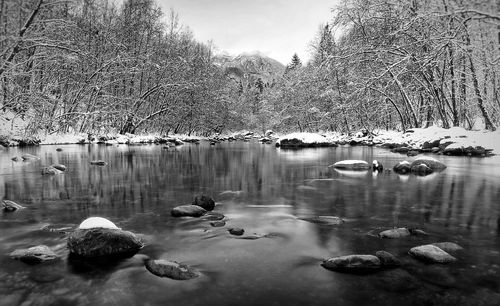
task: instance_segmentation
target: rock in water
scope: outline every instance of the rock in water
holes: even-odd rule
[[[192,217],[200,217],[206,214],[207,212],[205,209],[197,205],[181,205],[183,206],[178,206],[173,208],[171,211],[171,215],[174,217],[183,217],[187,216]]]
[[[372,170],[375,171],[382,172],[383,170],[383,165],[376,160],[373,160],[372,165]]]
[[[224,219],[226,217],[223,214],[214,212],[210,212],[203,216],[204,221],[205,220],[212,221],[219,221]]]
[[[411,172],[412,172],[418,175],[424,176],[430,174],[434,172],[431,168],[424,164],[418,164],[420,165],[415,165],[411,167]]]
[[[335,216],[316,216],[312,217],[308,217],[300,218],[298,219],[313,223],[324,225],[339,225],[344,223],[344,221],[342,218]]]
[[[375,254],[375,256],[379,258],[381,265],[385,267],[393,267],[400,266],[401,263],[400,262],[394,255],[388,252],[381,250],[382,251],[377,251]]]
[[[104,161],[100,160],[94,160],[89,162],[91,163],[89,164],[93,165],[104,166],[108,164]]]
[[[21,154],[21,158],[25,161],[32,160],[39,160],[40,158],[36,156],[29,154],[24,154],[22,156]]]
[[[346,272],[350,272],[355,273],[372,271],[380,268],[381,264],[379,258],[373,255],[346,255],[348,256],[343,256],[331,258],[327,260],[323,261],[322,266],[327,269],[335,271]]]
[[[100,228],[115,229],[119,229],[114,223],[107,219],[100,217],[91,217],[86,219],[80,224],[78,228],[81,229]]]
[[[67,169],[68,168],[64,165],[60,164],[55,164],[50,167],[52,167],[58,170],[62,171],[66,171]]]
[[[4,211],[6,212],[10,212],[17,211],[15,210],[26,208],[12,201],[8,200],[2,200],[2,206]]]
[[[432,263],[448,263],[456,261],[456,258],[452,256],[438,247],[434,245],[428,244],[430,245],[424,245],[415,247],[409,250],[409,254],[418,259],[424,261]]]
[[[232,228],[228,229],[229,233],[236,236],[240,236],[244,234],[244,229],[240,228]]]
[[[221,227],[225,226],[226,222],[224,221],[214,221],[210,222],[210,225],[213,227]]]
[[[215,203],[213,199],[210,197],[203,195],[197,195],[192,203],[192,205],[196,205],[201,207],[208,211],[212,211],[215,207]]]
[[[403,161],[401,162],[400,162],[393,167],[393,171],[399,174],[407,174],[411,172],[411,164],[407,161]]]
[[[63,171],[56,169],[55,167],[49,166],[50,167],[46,167],[42,168],[41,173],[43,175],[54,175],[61,174]]]
[[[73,254],[88,258],[103,257],[129,257],[135,255],[144,245],[142,241],[134,234],[130,232],[117,229],[106,228],[98,227],[99,228],[79,229],[69,234],[67,244],[70,253]]]
[[[380,232],[379,235],[380,238],[387,238],[392,239],[405,237],[410,235],[411,234],[409,230],[405,228],[394,228],[396,229],[391,229]]]
[[[446,169],[446,165],[445,165],[436,159],[432,157],[426,156],[415,159],[411,164],[411,168],[415,167],[422,164],[428,167],[434,171],[440,171]]]
[[[371,168],[369,164],[365,161],[361,160],[343,160],[345,161],[340,161],[333,164],[333,167],[337,169],[354,170],[367,170]]]
[[[24,249],[18,249],[10,253],[9,256],[14,259],[16,259],[28,264],[35,264],[52,261],[59,259],[58,255],[53,252],[48,246],[44,245],[35,246],[30,248]]]
[[[178,263],[174,261],[158,260],[154,260],[150,259],[145,261],[145,266],[148,271],[157,276],[170,278],[176,280],[187,280],[195,278],[199,276],[199,273],[192,268],[186,265]]]
[[[464,249],[459,245],[455,243],[451,242],[440,242],[438,243],[433,243],[431,244],[438,247],[441,249],[446,252],[454,252],[459,251]]]

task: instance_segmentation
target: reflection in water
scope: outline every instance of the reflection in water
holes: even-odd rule
[[[369,171],[340,171],[327,166],[344,159],[378,160],[388,169],[406,157],[382,149],[366,147],[325,148],[286,150],[251,142],[236,143],[189,145],[167,150],[155,145],[133,146],[70,145],[57,152],[56,147],[12,148],[0,155],[0,196],[27,206],[25,210],[0,216],[0,305],[28,304],[35,298],[39,304],[121,304],[125,305],[202,304],[325,304],[334,299],[338,305],[376,304],[399,305],[411,298],[421,304],[467,303],[474,301],[498,301],[500,281],[491,275],[500,272],[500,208],[497,203],[500,198],[499,174],[490,170],[500,167],[500,159],[478,159],[440,156],[448,167],[445,171],[424,177],[396,174],[389,170],[376,173]],[[142,234],[148,245],[136,257],[102,268],[68,262],[64,234],[39,230],[48,225],[58,228],[76,225],[89,216],[101,216],[110,219],[120,227]],[[407,273],[386,273],[361,277],[327,271],[318,265],[321,260],[329,257],[358,253],[372,254],[383,248],[404,260],[405,268],[416,280],[404,294],[390,286],[402,280],[389,278]],[[456,264],[433,270],[409,258],[406,251],[413,246],[439,241],[454,241],[466,248]],[[214,228],[204,219],[175,219],[170,216],[170,208],[188,203],[200,192],[213,196],[217,203],[216,211],[227,215],[226,227]],[[184,262],[201,270],[204,276],[186,283],[154,277],[142,267],[141,255]],[[5,255],[13,249],[46,243],[64,258],[50,269],[30,267],[12,260]],[[394,227],[422,228],[429,236],[397,240],[382,240],[375,237],[379,231]],[[41,166],[60,163],[68,166],[68,172],[57,176],[40,176]],[[338,216],[347,221],[340,225],[317,224],[306,221],[316,216]],[[30,153],[41,157],[40,161],[12,162],[9,158],[23,153]],[[236,239],[227,232],[228,227],[245,228],[245,239]],[[109,163],[104,167],[90,165],[90,160],[101,159]]]

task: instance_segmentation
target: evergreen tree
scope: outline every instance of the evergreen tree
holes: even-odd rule
[[[297,54],[298,53],[294,53],[294,55],[292,57],[291,62],[287,67],[288,70],[290,70],[302,67],[302,63],[300,59]]]

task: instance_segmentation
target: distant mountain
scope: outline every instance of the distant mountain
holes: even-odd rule
[[[237,81],[241,81],[243,85],[255,83],[253,82],[260,78],[266,86],[272,86],[278,77],[282,76],[285,70],[285,66],[276,60],[257,52],[253,53],[245,53],[235,56],[231,56],[227,54],[221,54],[216,57],[216,63],[225,69],[227,75]]]

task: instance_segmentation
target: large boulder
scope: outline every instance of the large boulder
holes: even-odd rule
[[[24,207],[18,204],[13,201],[7,200],[2,200],[2,207],[3,211],[8,212],[12,212],[21,209],[25,208]]]
[[[379,233],[379,237],[382,238],[394,239],[399,238],[406,237],[411,235],[410,231],[406,228],[393,228],[395,229],[391,229],[383,231]]]
[[[181,205],[183,206],[178,206],[173,208],[171,211],[171,215],[174,217],[187,217],[185,216],[192,217],[200,217],[206,214],[207,212],[205,209],[200,206],[196,205]]]
[[[431,169],[433,171],[440,171],[446,169],[446,165],[443,164],[443,163],[436,159],[432,157],[426,156],[425,156],[417,158],[411,164],[412,172],[414,167],[418,167],[420,165],[424,165]]]
[[[40,245],[32,247],[25,249],[17,249],[10,253],[9,256],[14,259],[19,260],[25,263],[30,264],[36,264],[44,262],[55,261],[60,257],[52,251],[48,246],[44,245]]]
[[[76,255],[87,258],[106,257],[128,257],[132,256],[140,250],[144,245],[142,241],[134,233],[122,230],[117,227],[110,221],[106,219],[98,217],[94,217],[83,221],[78,229],[68,235],[67,245],[70,253]]]
[[[343,256],[331,258],[323,261],[322,266],[327,269],[335,271],[356,273],[363,272],[367,272],[375,270],[380,268],[381,263],[378,257],[373,255],[346,255],[348,256]]]
[[[332,165],[333,167],[337,169],[354,170],[367,170],[371,168],[371,167],[366,161],[360,160],[345,160],[343,161],[339,161]]]
[[[312,147],[320,147],[333,146],[337,146],[336,144],[330,141],[325,137],[319,134],[313,133],[291,133],[293,134],[288,134],[281,137],[276,141],[276,146],[284,148],[291,148]]]
[[[201,207],[208,211],[212,211],[215,207],[215,203],[213,199],[210,197],[203,195],[199,195],[195,197],[192,203],[192,205],[196,205]]]
[[[448,263],[456,261],[456,258],[452,256],[440,248],[434,245],[430,244],[429,245],[425,245],[414,247],[409,250],[409,254],[417,259],[427,262],[432,263]]]
[[[179,263],[174,261],[158,260],[149,259],[145,261],[145,266],[148,271],[157,276],[170,278],[176,280],[186,280],[198,277],[200,275],[197,271],[190,267],[184,264]]]

